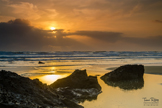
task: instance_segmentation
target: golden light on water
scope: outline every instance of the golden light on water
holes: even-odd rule
[[[39,78],[41,79],[39,80],[45,80],[42,82],[46,82],[48,83],[46,84],[51,83],[55,81],[60,78],[61,78],[61,75],[47,75]]]
[[[40,76],[36,76],[36,78],[37,78],[42,82],[47,84],[48,85],[54,82],[58,79],[60,79],[68,76],[70,74],[65,74],[61,75],[48,75]],[[33,77],[32,79],[34,79]]]
[[[51,67],[51,71],[49,71],[55,73],[56,71],[56,67]]]

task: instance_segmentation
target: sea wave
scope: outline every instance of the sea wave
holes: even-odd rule
[[[137,52],[123,51],[119,52],[111,51],[93,51],[95,52],[89,51],[81,51],[63,52],[29,52],[10,52],[0,51],[0,61],[40,61],[57,60],[80,60],[103,59],[130,59],[128,58],[135,59],[145,59],[154,58],[154,59],[158,58],[162,58],[162,52],[151,51],[143,52]]]

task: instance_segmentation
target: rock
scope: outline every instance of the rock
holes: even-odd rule
[[[60,97],[58,93],[52,90],[45,84],[44,84],[37,79],[33,80],[29,79],[30,78],[23,77],[15,73],[7,71],[2,70],[1,72],[0,70],[0,107],[5,108],[9,107],[10,108],[66,108],[73,108],[74,105],[75,107],[76,108],[83,108],[82,106],[78,105],[74,102],[70,100],[66,99],[62,99],[58,98]]]
[[[86,70],[75,70],[71,75],[65,78],[59,79],[50,85],[51,89],[52,88],[67,87],[72,88],[85,89],[94,88],[98,90],[99,91],[101,90],[101,86],[99,84],[96,76],[88,76],[86,72]]]
[[[38,64],[46,64],[43,62],[39,61]]]
[[[125,66],[120,66],[120,67],[116,69],[111,72],[107,73],[101,77],[102,80],[107,81],[122,81],[136,79],[141,79],[143,78],[144,70],[144,66],[142,65],[123,65]]]
[[[98,94],[101,93],[101,87],[98,82],[97,77],[98,76],[88,76],[86,72],[86,70],[75,70],[71,75],[65,78],[59,79],[50,85],[50,88],[55,89],[56,89],[58,93],[64,96],[65,96],[65,97],[77,102],[77,103],[82,102],[84,102],[86,100],[90,100],[97,99]]]
[[[123,65],[125,66],[120,66],[120,67],[116,69],[111,72],[107,73],[101,77],[101,78],[107,85],[115,87],[119,87],[121,89],[126,90],[141,89],[144,85],[143,75],[144,73],[144,66],[142,65]]]
[[[65,98],[64,97],[73,101],[77,103],[80,103],[85,101],[86,100],[90,101],[98,99],[97,98],[97,96],[102,92],[100,92],[96,89],[95,88],[87,89],[76,89],[72,88],[74,89],[66,87],[61,87],[63,88],[59,88],[55,89],[57,90],[57,94],[58,92],[61,96],[65,96],[61,98]]]

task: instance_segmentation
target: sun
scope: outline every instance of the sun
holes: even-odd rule
[[[55,30],[55,28],[54,27],[50,27],[51,30]]]

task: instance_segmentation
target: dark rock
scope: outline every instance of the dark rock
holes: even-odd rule
[[[59,79],[50,85],[51,89],[52,88],[67,87],[72,88],[84,89],[95,88],[99,91],[101,90],[101,87],[98,83],[97,77],[95,76],[87,76],[86,70],[75,70],[71,75],[65,78]]]
[[[52,90],[45,84],[44,84],[37,79],[33,80],[32,80],[28,78],[22,77],[15,73],[7,71],[2,70],[1,72],[0,70],[0,106],[3,108],[3,107],[8,108],[6,107],[15,108],[47,108],[45,107],[52,108],[63,108],[65,107],[70,108],[74,108],[71,106],[75,106],[75,108],[83,108],[82,106],[78,105],[74,102],[70,100],[66,99],[67,100],[59,98],[60,97],[58,93]]]
[[[142,65],[123,65],[125,66],[121,66],[113,71],[109,73],[107,73],[101,77],[102,80],[107,81],[122,81],[136,79],[141,79],[143,78],[144,70],[144,66]]]
[[[39,61],[38,64],[46,64],[43,62]]]
[[[101,93],[101,86],[99,84],[96,76],[88,76],[86,72],[86,70],[75,70],[71,75],[65,78],[61,79],[59,79],[50,85],[50,88],[55,89],[56,89],[58,93],[64,96],[65,96],[65,97],[77,102],[77,103],[82,102],[84,102],[86,100],[92,100],[97,99],[98,94]]]
[[[120,66],[120,67],[116,69],[111,72],[107,73],[101,77],[101,78],[107,85],[115,87],[118,87],[124,90],[132,90],[141,89],[144,85],[143,75],[144,73],[144,66],[142,65],[123,65],[125,66]]]
[[[85,101],[86,100],[90,101],[98,99],[97,98],[98,94],[102,93],[100,92],[96,89],[95,88],[87,89],[76,89],[72,88],[74,89],[66,87],[61,87],[63,88],[58,88],[56,89],[58,93],[62,96],[64,96],[63,99],[64,97],[73,101],[77,103],[80,103]]]

